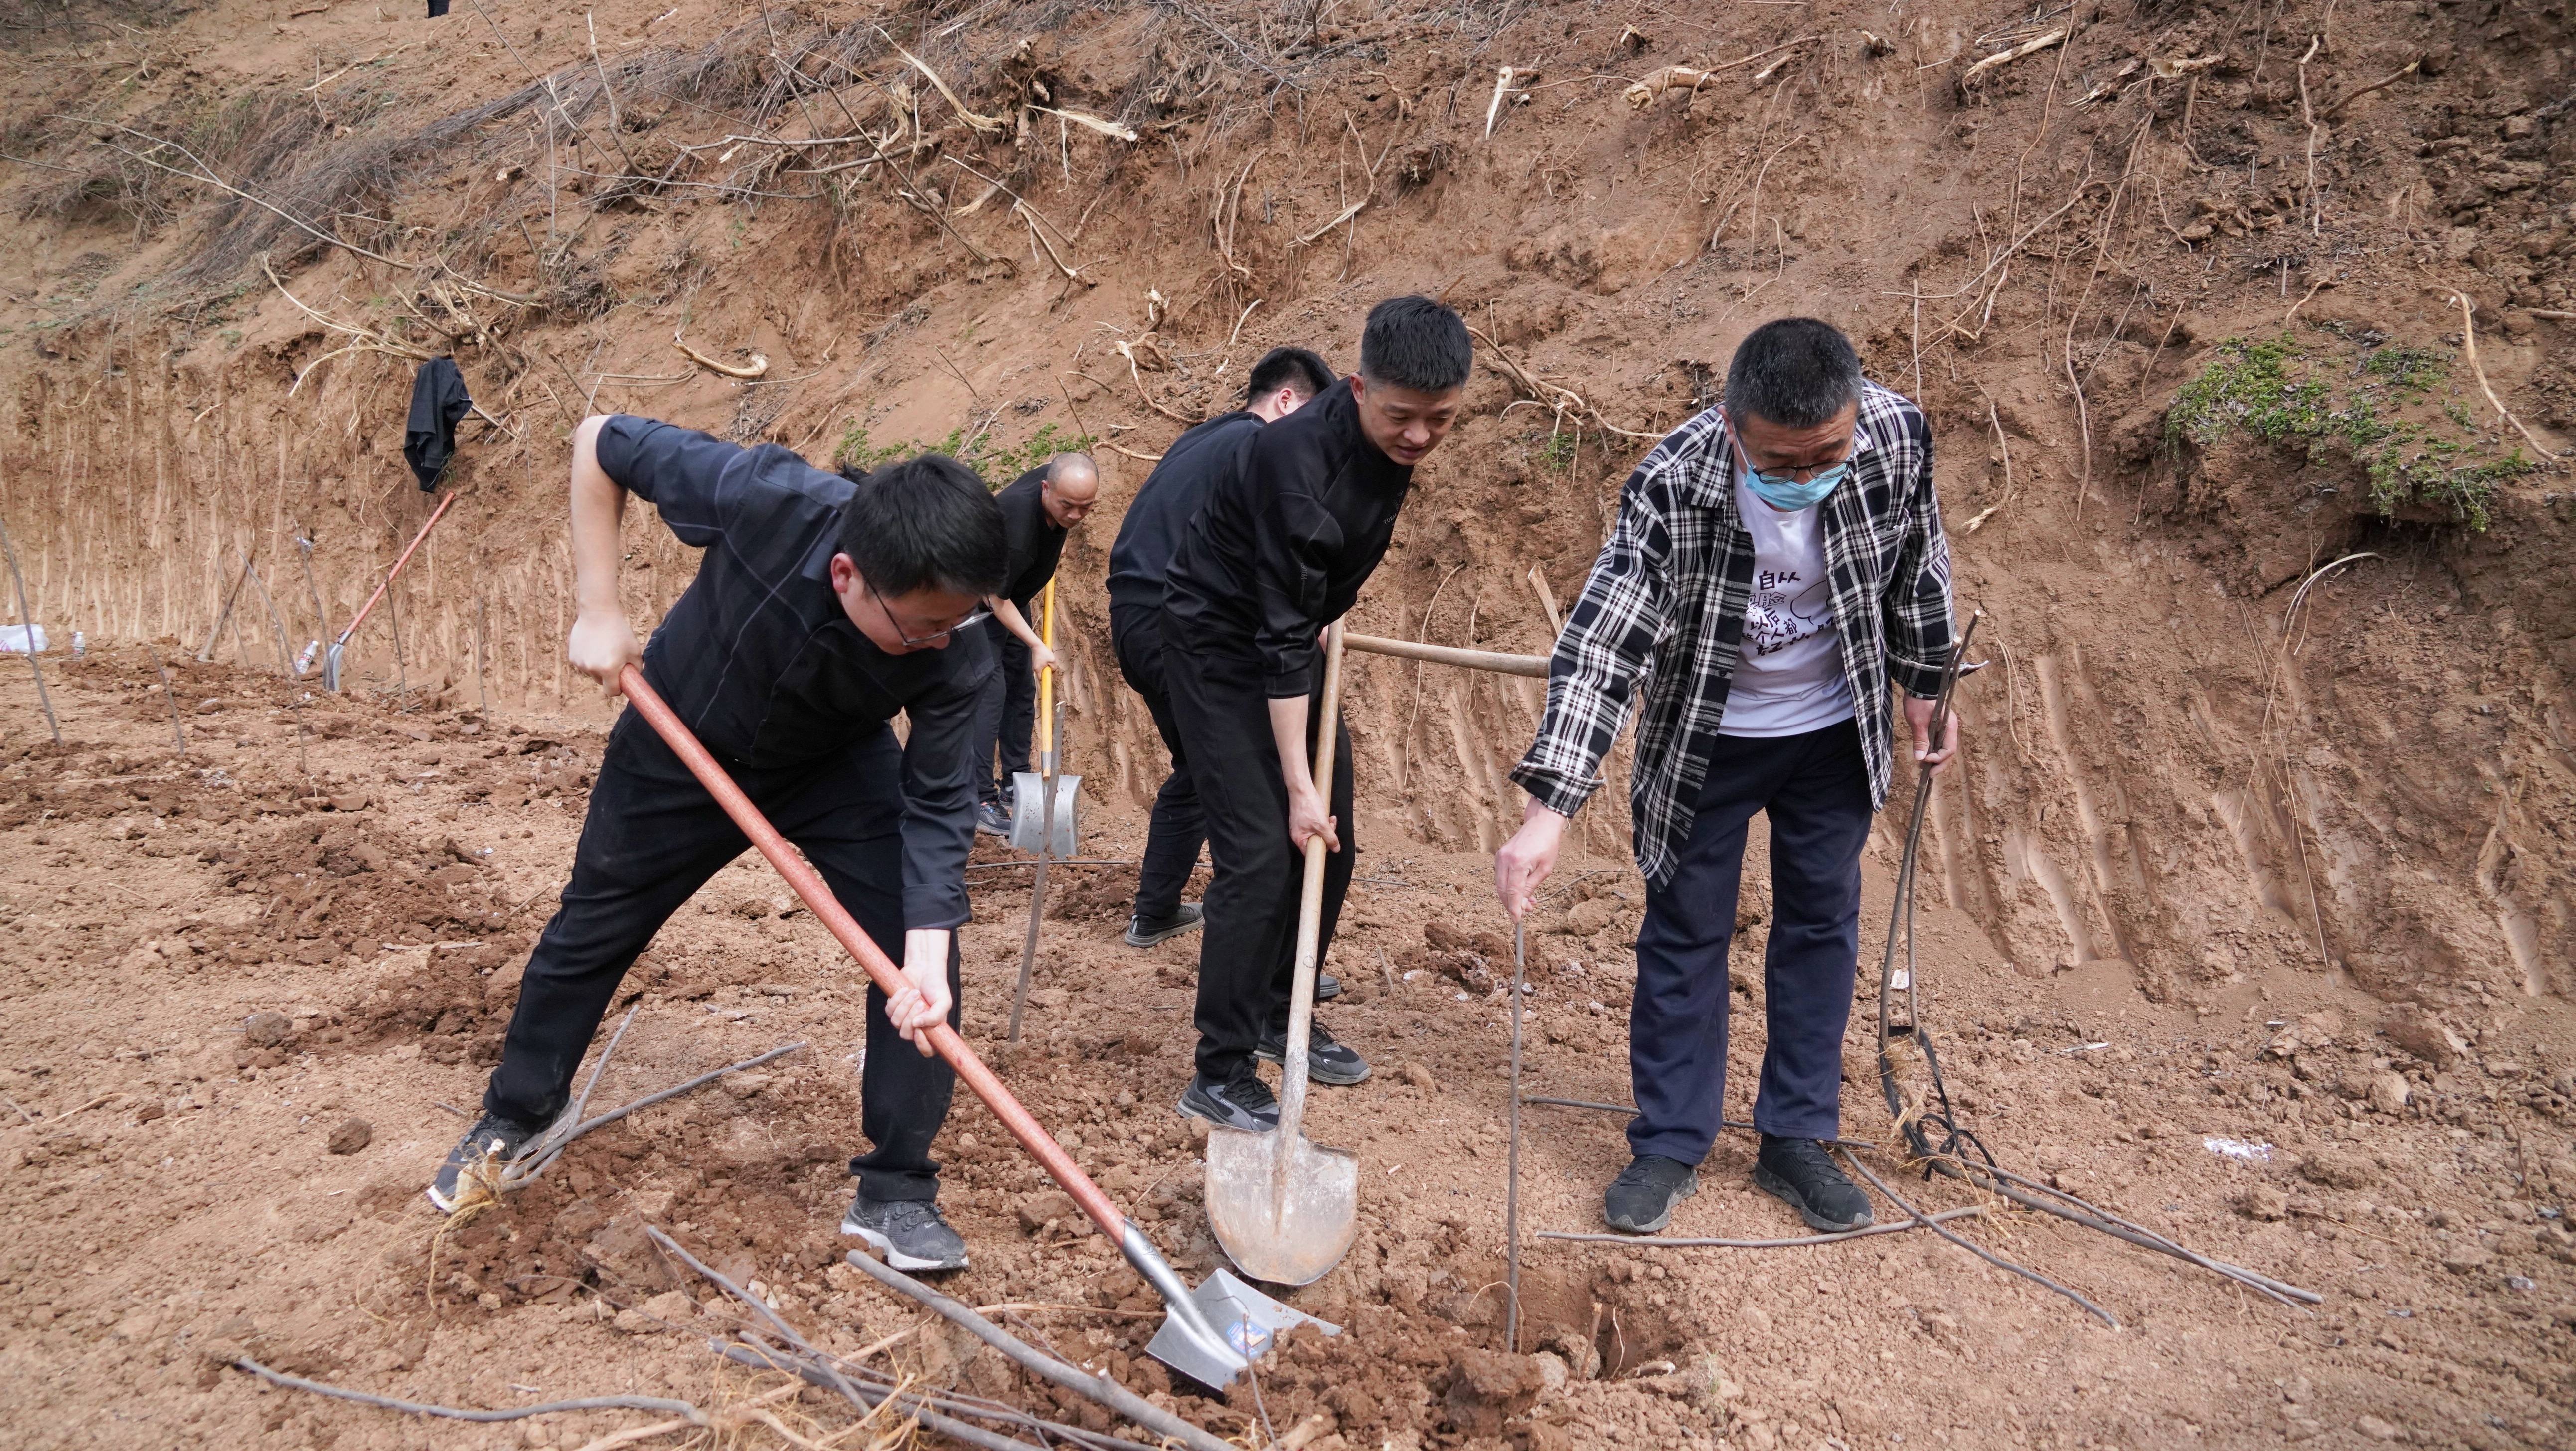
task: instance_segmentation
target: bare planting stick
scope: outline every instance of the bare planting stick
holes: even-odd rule
[[[2060,44],[2068,38],[2067,29],[2060,28],[2005,51],[1982,59],[1970,66],[1960,77],[1960,86],[1963,91],[1974,85],[1982,74]]]
[[[572,1142],[588,1133],[642,1109],[691,1091],[726,1075],[756,1067],[808,1045],[801,1040],[715,1070],[643,1097],[591,1119],[578,1123],[555,1144],[550,1152],[557,1155]],[[502,1188],[516,1188],[534,1179],[552,1161],[551,1157],[520,1175],[514,1165],[502,1174]]]
[[[2501,416],[2515,427],[2543,459],[2555,461],[2560,456],[2542,445],[2526,426],[2502,403],[2485,374],[2478,355],[2474,327],[2474,307],[2464,293],[2455,291],[2454,296],[2463,314],[2464,351],[2486,398]]]
[[[1538,1231],[1536,1238],[1568,1242],[1616,1244],[1638,1248],[1729,1248],[1758,1249],[1815,1246],[1879,1235],[1905,1232],[1961,1218],[1981,1216],[1985,1211],[1979,1205],[1941,1211],[1926,1218],[1916,1218],[1893,1224],[1872,1226],[1842,1233],[1771,1239],[1639,1237],[1631,1235]]]
[[[1884,1196],[1913,1218],[1923,1222],[1937,1234],[1992,1265],[2043,1286],[2077,1303],[2115,1329],[2122,1328],[2116,1317],[2078,1292],[2025,1267],[2004,1259],[1933,1221],[1929,1220],[1893,1192],[1887,1184],[1865,1166],[1854,1153],[1846,1149],[1842,1156]]]
[[[678,1416],[689,1426],[709,1426],[708,1415],[689,1402],[667,1398],[636,1396],[610,1396],[546,1402],[530,1406],[501,1409],[460,1408],[392,1398],[277,1372],[245,1356],[232,1360],[232,1365],[269,1383],[355,1403],[433,1417],[486,1423],[518,1420],[545,1414],[583,1410],[624,1409],[658,1411]]]
[[[56,745],[63,745],[63,738],[44,680],[35,644],[35,624],[29,611],[22,571],[4,523],[0,523],[0,550],[4,550],[15,584],[18,611],[25,634],[24,640],[40,703]]]
[[[1004,1331],[967,1306],[928,1287],[912,1277],[855,1250],[846,1256],[847,1261],[885,1286],[912,1298],[965,1330],[1029,1372],[1088,1398],[1142,1427],[1198,1451],[1232,1451],[1229,1444],[1183,1418],[1149,1402],[1113,1380],[1091,1374],[1037,1350]]]
[[[201,664],[210,661],[216,644],[226,624],[230,621],[240,592],[248,577],[249,561],[245,555],[242,569],[225,597],[224,602],[204,644],[195,657]]]

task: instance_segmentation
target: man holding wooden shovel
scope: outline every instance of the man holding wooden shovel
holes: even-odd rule
[[[1359,373],[1253,435],[1242,466],[1214,482],[1170,565],[1164,603],[1165,680],[1185,757],[1205,813],[1213,875],[1206,899],[1196,1011],[1196,1074],[1178,1104],[1181,1113],[1227,1127],[1264,1133],[1279,1126],[1278,1100],[1254,1072],[1254,1057],[1284,1058],[1299,927],[1302,861],[1306,840],[1319,835],[1329,844],[1317,955],[1328,945],[1352,869],[1349,739],[1336,725],[1332,802],[1317,791],[1309,746],[1311,701],[1321,694],[1318,645],[1325,626],[1345,614],[1386,551],[1417,466],[1454,424],[1473,358],[1460,316],[1429,298],[1401,297],[1378,304],[1364,324]],[[1353,1085],[1370,1073],[1366,1061],[1315,1023],[1305,1050],[1315,1082]]]
[[[970,917],[962,873],[974,836],[975,785],[967,756],[977,698],[994,666],[978,632],[979,602],[1005,583],[1002,510],[971,469],[930,454],[851,478],[822,472],[783,447],[740,448],[695,431],[635,417],[591,417],[573,436],[571,531],[579,611],[567,648],[571,663],[614,692],[631,662],[762,813],[797,846],[903,976],[899,992],[868,989],[861,1128],[874,1150],[850,1161],[858,1192],[841,1226],[906,1271],[963,1267],[966,1247],[937,1211],[938,1167],[928,1152],[948,1110],[956,1075],[933,1051],[925,1030],[956,1020],[958,958],[952,930]],[[511,1159],[566,1107],[574,1074],[626,970],[672,912],[748,845],[744,833],[657,731],[629,710],[610,734],[561,906],[533,951],[480,1118],[449,1155],[427,1194],[451,1212],[474,1165]],[[629,495],[651,502],[681,541],[706,551],[699,573],[645,646],[639,646],[619,598],[619,522]],[[910,723],[900,743],[889,723],[900,712]]]
[[[1523,826],[1496,856],[1497,893],[1516,920],[1553,867],[1566,823],[1599,783],[1597,770],[1635,704],[1634,841],[1647,892],[1631,1018],[1632,1163],[1605,1192],[1604,1217],[1613,1230],[1650,1234],[1667,1226],[1721,1127],[1731,941],[1748,820],[1758,810],[1769,819],[1774,910],[1765,961],[1767,1043],[1753,1119],[1761,1138],[1752,1179],[1824,1233],[1869,1225],[1869,1204],[1819,1142],[1837,1137],[1842,1044],[1856,977],[1861,852],[1895,767],[1894,700],[1900,696],[1917,763],[1942,770],[1957,748],[1957,716],[1936,744],[1930,726],[1953,636],[1949,554],[1933,483],[1931,430],[1916,404],[1863,378],[1854,348],[1835,327],[1796,317],[1755,328],[1733,355],[1722,402],[1671,433],[1640,464],[1624,488],[1619,518],[1556,645],[1541,732],[1512,775],[1530,794]]]

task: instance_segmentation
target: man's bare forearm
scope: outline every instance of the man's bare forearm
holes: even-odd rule
[[[1270,699],[1267,705],[1283,781],[1292,797],[1315,790],[1307,736],[1310,708],[1308,696],[1297,695]]]
[[[1025,645],[1034,648],[1042,647],[1044,642],[1031,626],[1014,601],[1002,596],[991,596],[985,601],[995,620],[1002,624],[1005,630]]]
[[[619,581],[622,556],[620,530],[627,492],[606,474],[597,460],[597,437],[608,419],[596,414],[578,425],[574,434],[569,499],[571,551],[575,575],[576,606],[579,611],[624,613]]]

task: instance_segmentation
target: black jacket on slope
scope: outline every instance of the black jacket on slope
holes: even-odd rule
[[[1320,630],[1347,611],[1385,553],[1413,472],[1389,459],[1364,437],[1348,378],[1294,413],[1264,427],[1250,440],[1243,466],[1218,478],[1183,539],[1169,574],[1164,605],[1182,639],[1197,648],[1250,657],[1259,661],[1266,696],[1275,699],[1310,694]]]

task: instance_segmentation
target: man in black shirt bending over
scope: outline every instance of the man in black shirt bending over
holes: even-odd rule
[[[1008,557],[1005,586],[987,601],[993,616],[984,626],[998,665],[979,702],[973,748],[979,788],[978,828],[991,835],[1008,836],[1011,830],[1006,787],[1012,772],[1030,769],[1037,671],[1054,666],[1057,658],[1038,633],[1032,606],[1055,573],[1068,532],[1086,516],[1097,498],[1098,476],[1094,461],[1083,453],[1062,453],[1022,475],[995,496],[1003,512]]]
[[[1184,756],[1204,809],[1212,862],[1196,1009],[1196,1074],[1178,1105],[1183,1114],[1254,1132],[1277,1127],[1277,1100],[1254,1072],[1254,1056],[1278,1060],[1283,1054],[1298,927],[1302,852],[1307,838],[1321,834],[1329,848],[1319,951],[1328,946],[1352,871],[1350,745],[1336,722],[1332,803],[1318,793],[1309,761],[1321,631],[1348,610],[1387,548],[1415,466],[1454,424],[1473,358],[1459,315],[1428,298],[1402,297],[1378,304],[1363,327],[1360,373],[1252,436],[1241,467],[1218,477],[1184,537],[1169,572],[1163,613],[1166,679]],[[1369,1074],[1367,1062],[1316,1024],[1309,1045],[1310,1075],[1319,1084],[1356,1084]]]
[[[1167,576],[1182,537],[1216,480],[1240,468],[1247,446],[1263,425],[1287,416],[1336,382],[1322,357],[1304,348],[1271,349],[1250,371],[1244,407],[1195,426],[1171,444],[1126,511],[1110,554],[1107,584],[1113,652],[1124,678],[1143,700],[1172,758],[1172,769],[1153,802],[1133,912],[1124,940],[1133,947],[1150,947],[1201,924],[1201,907],[1180,900],[1206,837],[1203,814],[1164,683],[1162,614]],[[1319,978],[1318,998],[1335,996]]]
[[[623,415],[586,418],[573,435],[571,530],[579,612],[568,645],[570,662],[614,693],[621,668],[640,659],[647,678],[774,825],[801,849],[907,982],[892,998],[869,987],[861,1128],[875,1148],[850,1162],[860,1185],[841,1229],[883,1251],[896,1268],[945,1269],[966,1264],[964,1244],[939,1216],[931,1143],[949,1108],[954,1074],[917,1034],[942,1018],[955,1026],[958,959],[952,930],[970,918],[962,875],[973,837],[974,786],[967,751],[976,698],[993,665],[979,634],[959,634],[1004,579],[1002,512],[974,472],[944,456],[920,456],[855,479],[822,472],[781,446],[743,449],[692,430]],[[487,1155],[506,1163],[566,1108],[575,1071],[626,970],[672,912],[748,845],[743,835],[647,723],[627,711],[613,729],[594,786],[569,885],[524,970],[515,1012],[478,1121],[447,1159],[428,1192],[433,1204],[452,1211],[468,1166]],[[707,551],[696,578],[641,650],[620,602],[618,525],[629,495],[651,502],[682,542]],[[900,712],[910,723],[901,743],[888,723]]]

